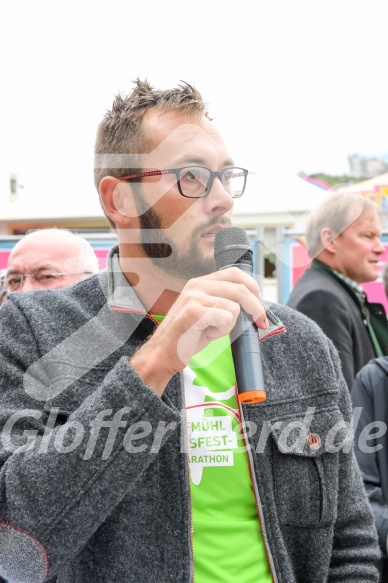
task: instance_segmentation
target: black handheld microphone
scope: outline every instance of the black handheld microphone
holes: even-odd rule
[[[258,332],[257,328],[250,315],[241,309],[238,319],[230,335],[232,352],[235,370],[239,401],[245,404],[259,403],[266,399]],[[235,266],[253,276],[253,254],[247,234],[243,229],[236,227],[229,227],[216,232],[214,254],[217,270]]]

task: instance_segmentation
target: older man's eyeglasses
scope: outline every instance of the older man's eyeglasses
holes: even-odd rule
[[[235,167],[227,168],[220,171],[213,171],[206,167],[200,166],[185,166],[185,167],[161,170],[154,170],[120,177],[119,180],[124,181],[134,181],[141,178],[152,177],[156,177],[171,174],[175,174],[179,192],[182,196],[190,198],[201,198],[208,195],[212,187],[215,178],[219,178],[224,188],[232,198],[239,198],[244,192],[249,171],[243,168]]]
[[[55,284],[58,279],[72,275],[78,275],[91,274],[91,272],[69,272],[63,273],[42,271],[37,273],[25,274],[15,273],[7,274],[5,281],[5,287],[8,292],[14,292],[19,291],[23,288],[24,282],[27,277],[30,277],[35,286],[41,288],[49,288]]]

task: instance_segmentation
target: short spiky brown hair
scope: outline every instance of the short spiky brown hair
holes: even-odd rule
[[[118,177],[141,171],[141,154],[147,154],[150,142],[144,130],[142,123],[145,113],[152,108],[158,108],[162,112],[173,111],[194,116],[208,116],[207,107],[200,93],[193,87],[185,82],[181,82],[176,89],[164,90],[158,90],[153,88],[147,80],[135,79],[133,91],[128,96],[116,95],[112,108],[105,115],[98,128],[95,146],[95,156],[94,179],[98,193],[101,180],[106,176]],[[112,221],[108,218],[113,227]]]

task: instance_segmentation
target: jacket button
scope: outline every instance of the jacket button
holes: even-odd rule
[[[319,435],[315,433],[309,433],[307,437],[307,444],[309,448],[313,451],[316,451],[320,449],[321,445],[321,439]]]

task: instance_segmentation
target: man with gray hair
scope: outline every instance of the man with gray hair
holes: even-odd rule
[[[345,378],[350,389],[358,370],[372,358],[388,354],[388,327],[383,304],[369,303],[361,284],[378,278],[380,271],[380,256],[385,251],[381,239],[381,222],[376,205],[370,200],[358,195],[333,193],[310,214],[306,229],[306,237],[309,256],[314,261],[298,281],[289,298],[288,305],[300,311],[318,323],[322,329],[333,342],[339,353]]]
[[[9,256],[5,279],[5,287],[8,293],[14,292],[29,291],[41,288],[59,289],[82,280],[98,272],[98,260],[91,245],[82,237],[66,229],[52,228],[34,230],[26,234],[13,248]]]

